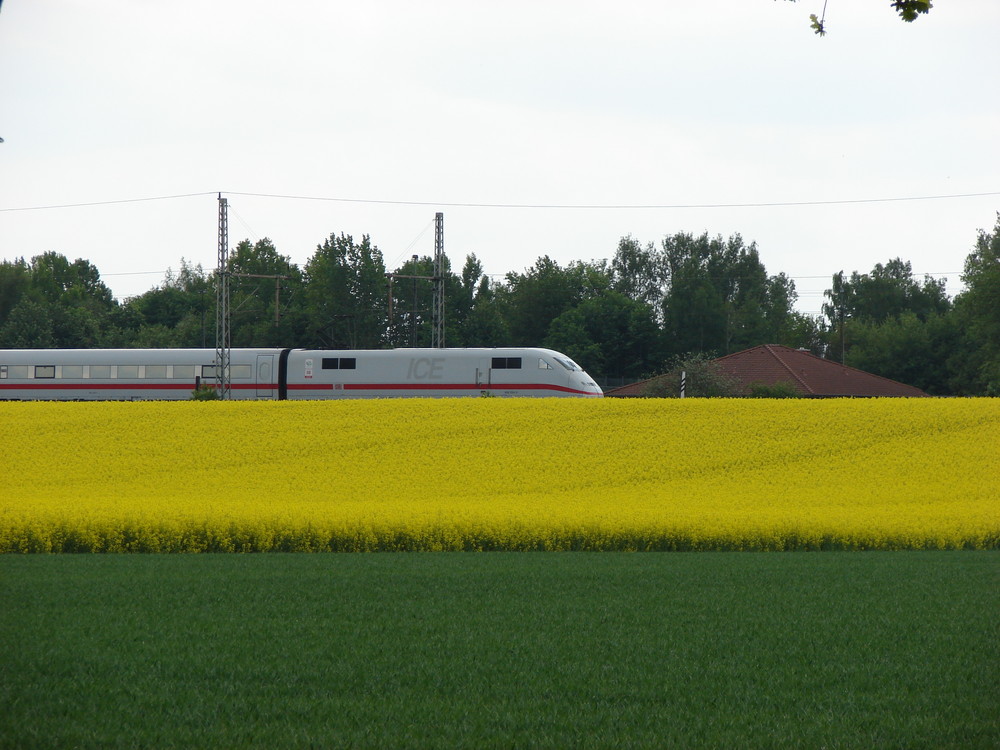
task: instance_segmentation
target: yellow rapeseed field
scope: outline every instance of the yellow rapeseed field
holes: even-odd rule
[[[0,552],[99,551],[446,550],[537,549],[622,550],[1000,548],[1000,399],[738,400],[413,399],[339,402],[0,403]]]

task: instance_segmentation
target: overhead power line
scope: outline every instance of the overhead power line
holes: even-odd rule
[[[216,196],[218,191],[194,193],[134,198],[76,203],[4,208],[0,208],[0,212],[28,211],[86,207],[145,202],[169,200],[192,197],[206,196],[210,195]]]
[[[228,192],[227,195],[281,199],[389,205],[432,206],[458,208],[539,209],[620,210],[744,208],[811,206],[919,201],[998,196],[1000,191],[991,192],[857,199],[804,201],[684,204],[548,204],[502,203],[446,202],[368,199],[279,194],[237,192]]]
[[[289,200],[317,201],[364,204],[450,208],[535,209],[562,210],[660,210],[758,208],[845,205],[942,200],[1000,196],[1000,191],[913,196],[827,200],[758,202],[667,204],[557,204],[453,202],[375,199],[225,191],[208,191],[196,193],[61,204],[0,208],[0,212],[29,211],[87,207],[178,199],[191,197],[224,195]]]
[[[101,273],[101,277],[114,276],[124,276],[147,275],[163,275],[168,271],[129,271],[127,272],[123,272]]]

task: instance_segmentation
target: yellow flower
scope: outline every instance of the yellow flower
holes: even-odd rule
[[[1000,548],[1000,451],[1000,401],[986,399],[782,400],[710,400],[416,399],[336,402],[0,403],[0,552],[63,551],[176,551],[546,549],[805,549]]]

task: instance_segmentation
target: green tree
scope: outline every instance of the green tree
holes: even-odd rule
[[[956,327],[954,316],[935,314],[923,320],[915,312],[906,312],[897,317],[890,317],[880,322],[860,321],[851,323],[852,345],[846,359],[846,364],[868,372],[920,388],[932,395],[947,395],[951,393],[949,361],[959,332]]]
[[[885,323],[898,320],[904,316],[913,315],[923,324],[931,318],[947,315],[952,304],[945,291],[945,280],[925,276],[921,282],[915,278],[910,263],[897,258],[883,264],[876,264],[870,273],[864,274],[854,271],[848,279],[842,270],[833,276],[831,287],[824,292],[827,301],[823,306],[823,312],[829,321],[827,329],[827,345],[834,358],[846,362],[851,361],[851,349],[860,338],[873,336],[871,331]],[[923,383],[937,379],[930,372],[926,377],[917,378]],[[886,330],[903,331],[901,326],[889,326]]]
[[[142,325],[142,317],[136,309],[130,306],[130,300],[127,300],[110,313],[107,322],[107,326],[102,334],[101,348],[128,348],[136,345],[135,338]]]
[[[233,346],[251,347],[297,346],[305,337],[305,299],[302,273],[289,257],[281,255],[269,238],[264,238],[252,244],[247,240],[240,241],[229,260],[230,280],[230,303]]]
[[[95,348],[103,345],[104,331],[107,325],[107,312],[103,316],[99,312],[82,305],[67,304],[62,306],[56,306],[51,309],[56,346],[63,348]]]
[[[652,308],[648,304],[631,299],[616,291],[608,290],[601,294],[590,298],[562,314],[553,321],[543,342],[545,346],[567,354],[595,377],[634,380],[659,367],[662,363],[660,348],[661,338]]]
[[[69,261],[63,254],[48,252],[32,258],[29,265],[22,260],[0,264],[0,326],[6,327],[6,339],[20,347],[34,348],[49,347],[72,348],[87,348],[101,345],[112,318],[119,307],[110,290],[101,280],[98,269],[86,260]],[[32,316],[40,316],[34,321],[28,320]]]
[[[47,252],[31,260],[31,289],[41,299],[54,304],[71,305],[84,305],[95,310],[106,311],[114,307],[115,302],[111,291],[100,279],[100,274],[97,268],[84,259],[77,259],[71,263],[65,256],[55,252]]]
[[[508,345],[511,339],[504,313],[504,306],[497,300],[496,285],[484,275],[480,280],[475,292],[472,308],[461,323],[459,334],[459,345],[473,347],[491,347]]]
[[[510,338],[509,331],[503,315],[502,305],[497,299],[497,285],[483,273],[483,265],[475,255],[467,256],[460,278],[448,273],[447,279],[446,318],[447,322],[446,343],[450,346],[487,347],[508,345]]]
[[[727,353],[766,343],[775,343],[782,339],[790,345],[804,345],[790,340],[793,333],[802,328],[791,308],[796,296],[793,282],[783,275],[768,277],[754,242],[747,246],[738,233],[726,240],[719,236],[711,239],[706,232],[697,238],[685,232],[664,238],[662,244],[663,264],[668,285],[662,303],[662,318],[666,347],[670,353],[699,352]]]
[[[738,394],[739,384],[728,376],[711,356],[702,352],[693,352],[674,356],[670,361],[664,374],[649,381],[644,395],[648,397],[659,397],[676,398],[681,396],[681,384],[683,375],[685,397],[730,397]]]
[[[481,281],[484,277],[482,264],[474,254],[467,256],[460,277],[454,277],[449,274],[446,292],[446,309],[447,329],[446,338],[450,344],[461,345],[464,323],[475,305],[477,291]]]
[[[305,312],[308,318],[308,327],[305,333],[309,346],[336,348],[380,348],[387,343],[388,305],[385,264],[381,253],[366,234],[359,243],[355,242],[352,236],[342,233],[330,235],[316,250],[305,266]]]
[[[757,382],[750,384],[747,396],[751,398],[799,398],[802,396],[790,382],[782,381],[770,385]]]
[[[466,256],[461,275],[457,277],[449,273],[446,277],[446,343],[450,346],[468,346],[465,334],[466,323],[475,306],[477,294],[481,281],[485,279],[482,264],[474,253]]]
[[[24,297],[11,311],[0,327],[0,348],[17,349],[31,349],[52,348],[58,345],[48,305]]]
[[[631,236],[622,237],[610,265],[611,285],[614,290],[633,300],[647,304],[655,310],[659,310],[668,280],[662,254],[658,252],[654,244],[650,243],[645,246]]]
[[[0,261],[0,326],[6,321],[10,313],[19,302],[31,284],[31,273],[28,265],[23,258],[12,261]]]
[[[605,354],[592,331],[594,320],[583,304],[564,312],[551,322],[546,338],[541,342],[543,346],[568,355],[589,373],[599,377],[598,373],[604,374],[607,364]]]
[[[133,335],[130,340],[130,346],[136,348],[151,349],[178,348],[187,346],[183,336],[177,329],[167,327],[161,323],[143,324]],[[207,347],[214,346],[214,329],[207,334]]]
[[[774,343],[796,348],[805,348],[820,357],[826,350],[825,329],[822,319],[801,313],[794,309],[794,305],[798,298],[794,283],[783,272],[769,278],[766,296],[767,300],[766,314],[768,343]]]
[[[1000,396],[1000,212],[998,212],[996,224],[992,232],[979,229],[973,251],[967,256],[963,277],[966,288],[955,300],[955,312],[957,324],[962,333],[958,351],[953,358],[953,386],[958,393]]]
[[[552,322],[565,312],[574,308],[584,300],[598,295],[610,288],[611,282],[604,264],[596,263],[573,262],[564,269],[547,255],[538,259],[535,264],[523,273],[507,273],[506,283],[498,292],[511,337],[509,344],[516,346],[537,346],[546,339]]]
[[[432,345],[434,314],[434,265],[432,257],[415,255],[393,271],[392,298],[392,316],[389,322],[389,343],[394,346],[415,347],[428,347]],[[446,259],[444,276],[446,285],[446,322],[452,322],[453,312],[449,312],[448,301],[453,299],[460,283],[454,280],[450,271],[450,265]],[[450,332],[451,339],[454,344],[460,335],[460,327],[455,320]],[[446,324],[446,340],[449,335]]]
[[[115,327],[120,338],[129,341],[130,345],[147,348],[193,347],[213,347],[215,343],[216,278],[214,273],[207,272],[199,265],[192,265],[182,258],[179,271],[168,270],[162,283],[142,294],[131,298],[124,305],[124,315],[118,317],[120,324]]]
[[[842,271],[834,276],[832,287],[825,292],[828,302],[823,304],[823,312],[832,323],[838,320],[842,309],[848,318],[877,323],[912,312],[922,320],[933,314],[944,314],[950,309],[951,303],[945,291],[945,280],[925,276],[922,282],[915,280],[910,262],[895,258],[884,265],[878,263],[869,274],[852,273],[850,279],[845,279]]]

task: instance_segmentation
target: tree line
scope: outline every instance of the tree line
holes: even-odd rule
[[[564,352],[605,384],[630,382],[662,372],[686,357],[719,356],[766,343],[789,345],[918,387],[937,395],[1000,395],[1000,213],[993,231],[980,230],[964,265],[965,291],[950,299],[942,279],[914,277],[910,263],[896,257],[865,272],[837,273],[832,277],[820,317],[797,312],[795,282],[782,273],[768,275],[755,245],[737,234],[730,237],[676,233],[654,243],[623,237],[610,260],[572,262],[564,266],[543,255],[530,267],[497,280],[486,275],[477,256],[469,254],[457,273],[445,258],[446,342],[447,346],[544,346]],[[230,255],[231,327],[233,347],[378,348],[431,345],[432,283],[419,278],[433,275],[433,258],[416,256],[391,270],[367,234],[359,240],[343,233],[328,236],[301,268],[279,252],[270,240],[242,241]],[[153,289],[122,301],[116,300],[93,264],[49,251],[33,258],[0,262],[0,348],[158,348],[215,346],[216,273],[184,261]]]

